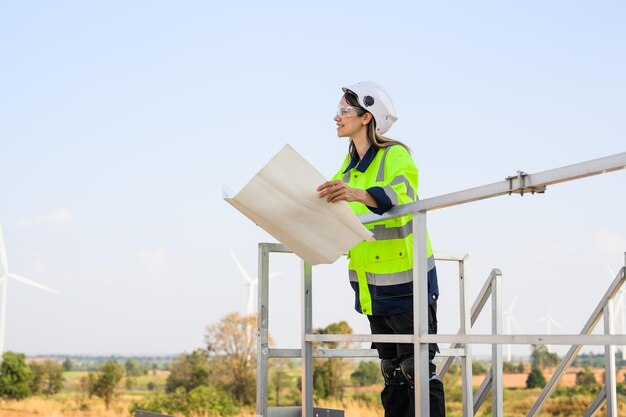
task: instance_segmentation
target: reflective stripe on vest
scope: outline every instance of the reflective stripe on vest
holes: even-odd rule
[[[388,148],[384,148],[384,151],[381,160],[376,179],[376,181],[380,182],[384,181],[384,176],[385,162],[387,154],[390,148],[391,147],[386,147]]]
[[[368,229],[373,232],[374,238],[378,241],[382,240],[397,239],[404,239],[409,236],[412,232],[412,220],[411,220],[402,226],[396,227],[387,227],[381,224],[376,224],[372,229]]]
[[[398,285],[413,282],[413,269],[410,270],[387,274],[377,274],[366,272],[365,275],[365,280],[368,285],[379,286],[387,286]],[[349,270],[349,278],[351,282],[359,282],[359,288],[361,291],[361,282],[358,278],[359,273],[354,270]],[[432,270],[435,266],[435,261],[433,255],[427,259],[427,271]]]

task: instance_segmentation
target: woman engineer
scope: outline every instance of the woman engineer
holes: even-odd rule
[[[318,187],[318,195],[330,202],[347,201],[355,214],[360,215],[371,211],[382,215],[396,205],[417,201],[418,171],[406,145],[383,136],[397,119],[395,109],[389,96],[381,86],[371,82],[359,82],[344,89],[335,119],[338,137],[350,137],[348,153],[340,169],[332,179]],[[355,292],[355,309],[368,317],[372,334],[413,334],[413,260],[412,215],[408,214],[400,217],[367,224],[367,228],[372,231],[376,241],[359,243],[349,251],[349,281]],[[413,344],[397,343],[374,343],[381,360],[381,369],[385,382],[381,397],[386,417],[408,417],[414,415],[414,351]],[[445,416],[443,385],[436,377],[435,366],[432,361],[439,347],[432,343],[429,347],[430,367],[430,416]],[[438,293],[437,274],[429,240],[427,244],[429,304],[429,333],[437,333],[436,317]]]

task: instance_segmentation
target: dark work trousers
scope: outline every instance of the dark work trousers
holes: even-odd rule
[[[385,417],[414,417],[415,405],[414,386],[404,379],[401,383],[386,383],[381,395],[381,399],[385,412]],[[369,320],[372,334],[413,334],[413,312],[403,313],[404,314],[390,315],[367,316]],[[414,356],[414,348],[412,343],[372,343],[378,352],[380,359],[392,360],[395,368],[399,368],[401,362]],[[445,417],[445,402],[442,382],[435,378],[429,381],[430,393],[430,417]],[[432,303],[429,307],[429,334],[437,334],[437,303]],[[429,344],[430,372],[431,379],[435,374],[435,366],[432,360],[438,350],[437,344]]]

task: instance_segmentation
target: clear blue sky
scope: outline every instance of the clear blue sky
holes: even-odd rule
[[[234,251],[253,275],[256,271],[256,244],[272,239],[220,199],[222,183],[238,190],[286,142],[291,144],[329,178],[343,160],[348,143],[336,138],[332,119],[342,86],[366,79],[384,85],[393,97],[400,118],[388,135],[411,145],[420,170],[420,196],[428,197],[497,181],[522,169],[530,173],[621,152],[626,149],[626,7],[622,2],[536,1],[517,2],[321,2],[111,1],[106,3],[62,1],[53,2],[4,2],[0,7],[0,212],[11,270],[60,291],[57,297],[11,281],[9,286],[6,349],[29,353],[176,353],[202,346],[204,327],[232,311],[245,311],[246,291],[228,252]],[[551,187],[545,195],[501,198],[433,212],[428,222],[435,251],[469,252],[472,295],[478,291],[492,267],[501,267],[505,278],[504,307],[519,293],[515,314],[525,333],[541,333],[545,328],[533,322],[549,313],[571,333],[578,333],[611,280],[607,266],[617,272],[626,251],[626,225],[623,193],[626,173],[620,172]],[[315,269],[315,326],[346,319],[358,333],[368,332],[366,320],[355,312],[343,262]],[[297,260],[282,255],[273,269],[285,272],[273,285],[271,332],[281,347],[299,344],[299,277]],[[453,269],[441,266],[440,332],[457,332],[456,283]]]

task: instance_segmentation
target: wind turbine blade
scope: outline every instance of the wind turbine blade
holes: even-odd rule
[[[557,327],[564,331],[566,331],[566,329],[559,323],[553,319],[551,318],[550,320],[552,324],[553,324]]]
[[[250,284],[248,294],[248,298],[246,312],[247,316],[249,316],[253,314],[253,309],[254,303],[253,299],[254,295],[253,286],[251,285]]]
[[[518,297],[518,293],[516,293],[510,306],[508,311],[511,312],[512,312],[516,304]]]
[[[3,235],[1,224],[0,225],[0,266],[2,269],[3,273],[8,273],[8,264],[6,252]]]
[[[547,316],[545,317],[543,317],[532,322],[531,324],[536,324],[544,322],[546,322],[550,319]]]
[[[8,275],[8,276],[17,280],[23,283],[55,294],[59,294],[58,293],[57,291],[38,283],[31,280],[15,274],[12,273]]]
[[[252,283],[253,281],[251,277],[239,261],[237,257],[233,254],[235,253],[230,252],[231,257],[232,257],[236,264],[240,272],[244,278],[248,283]]]
[[[278,272],[271,273],[269,276],[270,279],[276,277],[276,276],[280,276],[282,273],[282,271],[278,271]]]
[[[612,269],[607,263],[606,265],[607,269],[611,277],[612,278],[616,277],[616,275]]]
[[[521,332],[521,327],[515,318],[511,314],[510,319],[511,321],[517,329],[517,330]]]

